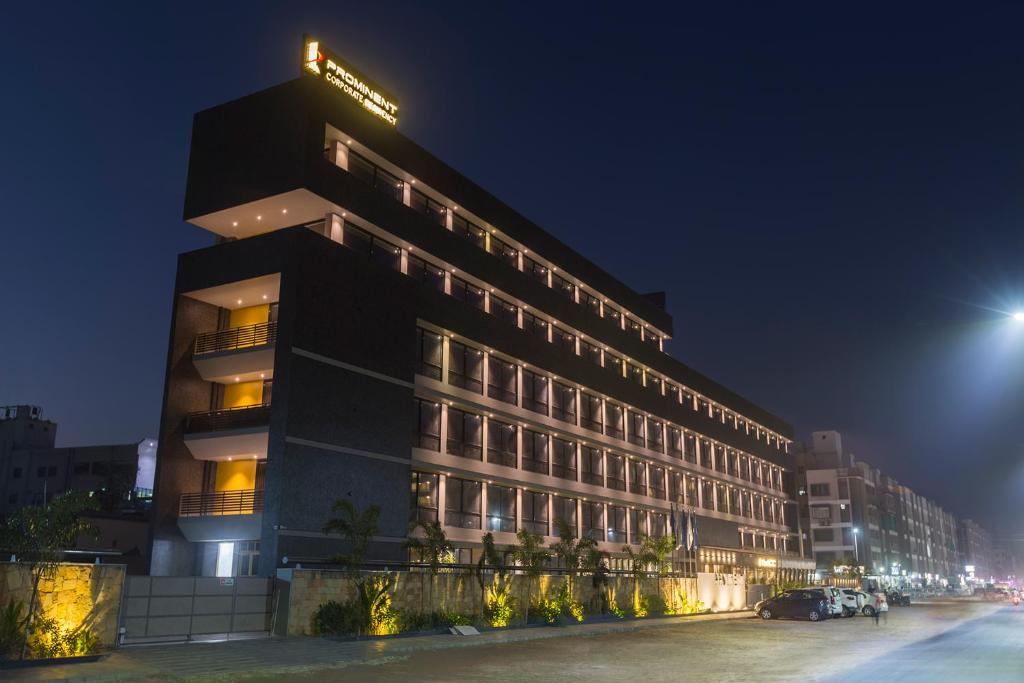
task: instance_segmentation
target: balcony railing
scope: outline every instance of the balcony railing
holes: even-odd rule
[[[277,341],[277,321],[272,321],[197,335],[194,345],[194,355],[235,350],[273,344]]]
[[[185,422],[184,430],[186,434],[190,434],[259,427],[269,425],[271,404],[259,404],[257,405],[194,413],[187,416]]]
[[[179,505],[179,517],[236,515],[260,513],[264,508],[264,490],[245,489],[214,492],[181,494]]]

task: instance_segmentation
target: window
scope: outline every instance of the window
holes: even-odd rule
[[[482,311],[486,309],[485,302],[486,296],[484,290],[462,279],[455,276],[451,276],[450,291],[450,295],[454,298]]]
[[[560,276],[556,273],[552,273],[552,288],[557,292],[559,292],[570,301],[575,302],[576,298],[575,289],[576,289],[574,284],[568,280]]]
[[[622,406],[606,401],[605,402],[605,431],[606,435],[622,440],[624,439],[624,414]]]
[[[481,249],[486,249],[486,234],[483,229],[456,213],[452,213],[452,229],[454,233],[465,239]]]
[[[92,474],[106,476],[110,473],[110,462],[94,461],[92,464]],[[56,473],[56,467],[49,467],[48,476],[54,476]]]
[[[594,364],[600,366],[602,365],[602,355],[600,347],[587,341],[581,339],[580,344],[580,351],[582,356]]]
[[[442,336],[418,327],[417,332],[417,373],[441,381],[442,373]]]
[[[696,436],[692,433],[686,432],[684,435],[684,459],[691,463],[696,463],[697,459],[697,443]]]
[[[556,326],[552,325],[552,342],[560,348],[573,354],[576,354],[576,336],[572,333]]]
[[[575,443],[555,437],[552,440],[553,455],[552,460],[551,475],[560,478],[574,481],[577,479],[576,456]]]
[[[481,483],[479,482],[448,477],[446,481],[446,526],[475,529],[480,529],[481,489]]]
[[[440,416],[441,412],[440,405],[417,398],[414,403],[414,422],[412,446],[436,451],[440,451]]]
[[[629,492],[643,495],[647,495],[647,477],[646,464],[637,460],[628,460]]]
[[[488,385],[487,396],[516,406],[518,397],[517,384],[517,369],[515,365],[492,355],[488,359]]]
[[[575,533],[577,526],[577,499],[556,496],[552,496],[553,518],[554,521],[561,521],[570,526]]]
[[[676,472],[670,472],[668,478],[669,494],[669,500],[676,502],[682,502],[684,493],[683,482],[683,474]]]
[[[752,500],[753,516],[755,520],[763,520],[763,511],[761,503],[761,497],[757,495],[752,495]]]
[[[481,351],[466,346],[458,342],[453,341],[449,342],[449,364],[448,383],[479,394],[482,393],[483,363],[483,355]]]
[[[481,416],[450,407],[448,407],[448,424],[446,453],[477,460],[482,460],[482,420]]]
[[[739,474],[740,478],[744,479],[749,481],[750,478],[749,459],[746,455],[741,454],[739,458]]]
[[[720,483],[715,484],[717,499],[717,510],[720,512],[727,512],[728,502],[726,487]]]
[[[664,440],[663,423],[648,417],[646,423],[647,448],[656,451],[660,453],[664,453]]]
[[[489,296],[489,307],[490,313],[499,319],[510,324],[518,327],[518,307],[514,304],[492,294]]]
[[[833,542],[835,537],[834,533],[834,529],[829,528],[823,529],[818,529],[812,530],[813,536],[813,541],[818,542]]]
[[[46,469],[48,469],[44,466],[42,466],[37,468],[37,478],[45,478],[46,476]]]
[[[515,426],[490,418],[487,423],[487,462],[510,467],[516,467],[517,451],[517,431]]]
[[[512,488],[488,484],[487,494],[487,528],[491,531],[516,532],[516,491]]]
[[[698,502],[698,487],[697,480],[691,476],[687,476],[684,480],[685,501],[686,505],[693,507],[697,506]]]
[[[603,308],[604,312],[604,318],[610,321],[610,323],[616,327],[621,329],[622,323],[622,313],[606,303]]]
[[[399,202],[403,202],[404,183],[395,176],[381,168],[363,156],[350,149],[348,153],[348,172],[365,182],[378,191],[392,199]]]
[[[608,508],[608,518],[607,541],[610,543],[627,543],[626,510],[624,507],[610,505]]]
[[[671,457],[682,458],[683,454],[683,439],[681,430],[672,426],[667,427],[668,443],[668,453]]]
[[[827,483],[819,483],[815,484],[810,484],[809,491],[810,489],[810,496],[815,497],[828,497],[830,494],[830,485]]]
[[[489,238],[490,248],[490,253],[497,257],[508,265],[518,270],[518,250],[503,241],[492,234]]]
[[[579,288],[579,299],[581,304],[591,313],[596,316],[600,317],[601,311],[601,306],[599,298],[583,289]]]
[[[548,513],[549,499],[548,494],[539,492],[523,491],[522,496],[522,527],[532,533],[543,535],[549,535]]]
[[[602,503],[583,501],[582,506],[583,515],[582,520],[583,527],[582,536],[598,541],[604,540],[605,535],[604,518],[604,506]]]
[[[642,510],[632,509],[629,512],[630,538],[630,543],[639,545],[642,540],[642,535],[647,533],[648,513]]]
[[[413,279],[426,285],[433,290],[443,293],[445,292],[445,271],[441,268],[435,265],[429,263],[410,253],[407,257],[407,270],[406,274]]]
[[[523,392],[522,407],[531,411],[546,415],[548,414],[548,378],[525,369],[522,371],[523,377]]]
[[[604,355],[604,367],[617,377],[625,377],[625,361],[621,358],[605,350]]]
[[[842,478],[838,480],[838,498],[845,500],[850,500],[848,479]]]
[[[657,394],[662,394],[662,379],[659,377],[651,373],[647,373],[645,379],[645,384],[647,388]]]
[[[641,446],[645,446],[645,420],[643,415],[630,410],[628,411],[629,425],[629,442]]]
[[[644,372],[639,366],[626,362],[626,376],[629,381],[639,386],[643,386],[644,382]]]
[[[706,480],[701,480],[700,484],[701,488],[702,501],[702,507],[706,509],[714,509],[713,492],[713,482]]]
[[[547,267],[531,258],[527,256],[523,256],[523,272],[529,276],[534,280],[545,286],[548,286],[548,271]]]
[[[650,491],[650,495],[655,498],[662,499],[666,499],[665,480],[665,471],[663,468],[651,466],[649,470]]]
[[[439,475],[413,472],[411,476],[410,521],[427,523],[437,521],[438,517],[438,485]]]
[[[576,391],[571,387],[553,380],[552,389],[551,416],[555,418],[572,424],[576,424]]]
[[[672,401],[677,403],[681,402],[681,392],[680,387],[667,381],[665,383],[665,392],[667,397]]]
[[[603,465],[603,453],[599,449],[587,446],[581,446],[581,482],[600,486],[604,486]]]
[[[580,425],[588,429],[601,433],[602,429],[602,417],[601,398],[581,391],[581,408]]]
[[[73,466],[73,475],[88,475],[90,470],[90,462],[76,462]]]
[[[638,339],[642,339],[643,329],[641,324],[637,321],[631,318],[627,318],[625,327],[627,332]]]
[[[624,491],[626,490],[625,471],[625,460],[623,456],[608,453],[607,456],[607,488]]]
[[[712,467],[712,448],[710,442],[701,439],[700,446],[700,465],[711,470]]]
[[[726,455],[724,446],[720,445],[714,445],[715,459],[715,469],[720,472],[725,472],[727,467],[726,462]]]
[[[539,338],[544,341],[548,341],[548,323],[534,314],[523,311],[522,316],[524,331],[531,335]]]
[[[664,537],[667,533],[667,518],[665,514],[654,512],[650,514],[650,535],[655,538]]]
[[[548,446],[548,437],[544,434],[524,429],[523,438],[522,469],[543,474],[548,474],[549,459]]]

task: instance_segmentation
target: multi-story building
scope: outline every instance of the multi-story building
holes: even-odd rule
[[[337,499],[381,507],[380,532],[369,554],[376,560],[403,561],[411,521],[440,522],[458,549],[458,561],[470,562],[488,530],[504,545],[522,528],[552,539],[559,518],[616,555],[643,534],[667,534],[672,502],[691,506],[699,516],[700,553],[691,569],[726,571],[782,566],[795,569],[783,481],[791,436],[789,424],[664,353],[674,325],[660,297],[636,292],[396,131],[395,99],[310,40],[300,78],[195,115],[184,218],[216,235],[217,245],[179,256],[160,442],[152,570],[154,574],[270,574],[280,567],[327,558],[343,549],[340,540],[321,531]]]
[[[964,519],[959,526],[959,536],[963,567],[963,572],[976,583],[987,583],[995,580],[995,569],[993,561],[993,543],[991,535],[976,522],[970,519]]]
[[[835,563],[861,565],[868,575],[899,577],[922,582],[952,580],[961,574],[955,518],[936,505],[872,466],[843,451],[841,435],[833,431],[813,432],[811,442],[795,449],[799,489],[807,498],[801,497],[803,518],[810,533],[815,561],[819,571],[830,571]]]

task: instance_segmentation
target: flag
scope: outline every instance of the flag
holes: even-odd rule
[[[696,551],[698,547],[697,525],[696,523],[695,516],[691,510],[687,516],[686,541],[686,549],[690,551]]]
[[[671,529],[676,549],[682,548],[685,542],[684,531],[682,520],[682,508],[672,502],[670,521]]]

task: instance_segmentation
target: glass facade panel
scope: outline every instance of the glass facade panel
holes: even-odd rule
[[[447,526],[474,529],[481,529],[481,495],[482,487],[481,482],[466,480],[447,476],[446,481],[445,521]]]

